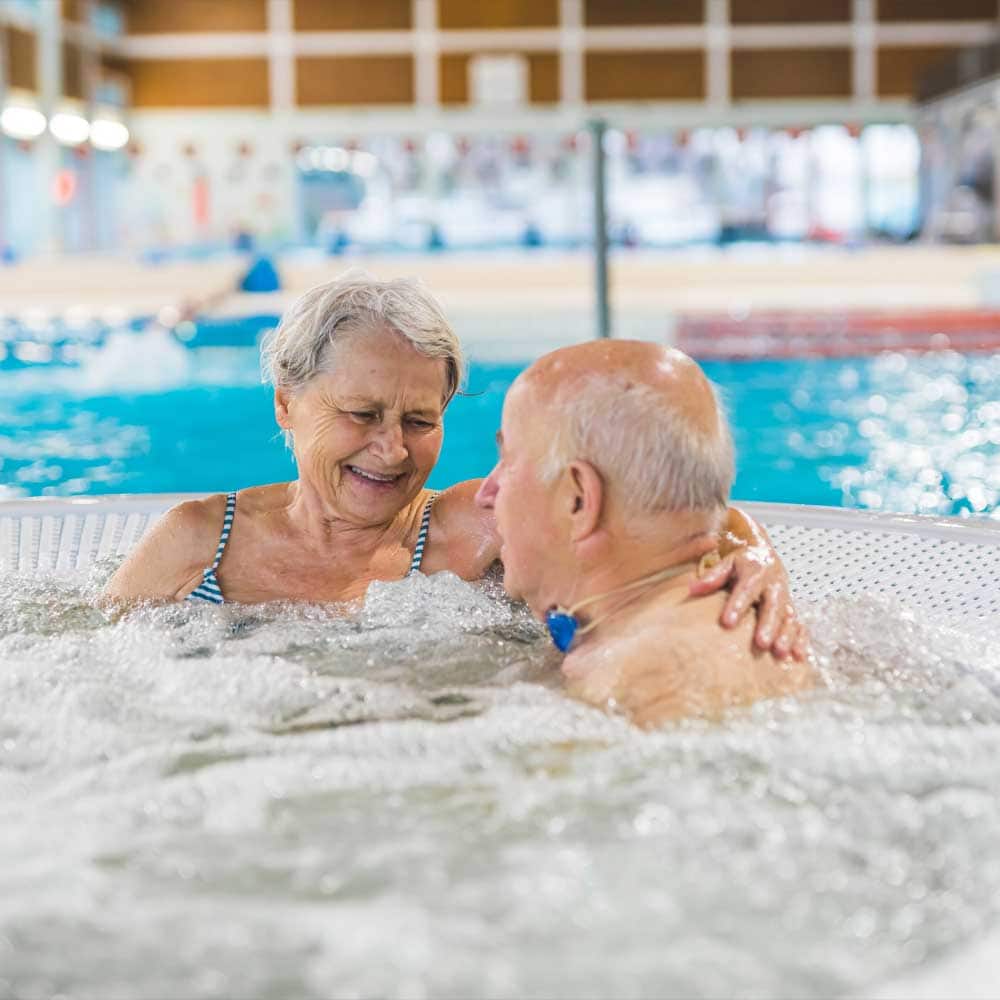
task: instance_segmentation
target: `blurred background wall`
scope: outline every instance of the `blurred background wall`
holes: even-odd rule
[[[55,251],[137,249],[151,254],[263,245],[392,250],[579,245],[590,234],[586,121],[598,115],[608,121],[611,239],[623,245],[654,246],[739,241],[988,240],[1000,237],[996,198],[998,115],[998,0],[498,0],[0,0],[0,245],[8,259]]]

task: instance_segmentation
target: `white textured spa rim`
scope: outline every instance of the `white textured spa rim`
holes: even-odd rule
[[[830,594],[848,595],[875,594],[897,598],[924,617],[970,630],[981,628],[994,632],[1000,619],[1000,521],[883,514],[830,508],[774,504],[740,503],[768,529],[788,568],[796,596],[814,602]],[[68,573],[85,568],[96,560],[123,556],[166,509],[193,494],[86,497],[71,499],[42,498],[0,502],[0,573]],[[880,1000],[997,998],[1000,994],[1000,933],[995,933],[971,946],[866,995]]]
[[[1000,522],[983,519],[961,519],[885,514],[829,508],[745,502],[743,506],[768,528],[789,569],[795,595],[813,602],[829,594],[894,596],[920,613],[961,627],[1000,621]],[[152,522],[171,505],[193,494],[155,494],[73,498],[38,498],[0,502],[0,571],[65,573],[85,568],[98,559],[119,557],[128,552]]]

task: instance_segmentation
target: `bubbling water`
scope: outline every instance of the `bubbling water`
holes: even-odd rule
[[[811,612],[824,685],[802,698],[764,702],[714,723],[691,720],[648,733],[562,695],[556,659],[525,610],[505,602],[494,583],[473,587],[447,574],[376,585],[354,606],[144,607],[115,620],[90,604],[108,566],[80,579],[10,580],[0,584],[0,996],[135,997],[785,996],[815,997],[862,989],[975,936],[1000,915],[1000,645],[924,624],[901,606],[839,599]]]

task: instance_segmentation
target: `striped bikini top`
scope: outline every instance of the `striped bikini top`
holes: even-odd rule
[[[237,493],[234,491],[227,494],[223,526],[212,564],[203,571],[202,582],[184,598],[191,601],[204,601],[219,605],[226,603],[216,575],[230,535],[234,517]],[[432,493],[428,499],[424,507],[417,539],[408,571],[407,576],[417,573],[420,569],[429,531],[432,508],[438,494]]]

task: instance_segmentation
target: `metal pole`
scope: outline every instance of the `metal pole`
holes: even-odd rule
[[[608,126],[604,121],[596,119],[588,123],[591,134],[592,158],[594,255],[595,263],[596,321],[595,325],[598,337],[608,339],[611,335],[611,330],[608,285],[608,251],[606,185],[606,159],[603,140]]]
[[[7,249],[8,241],[7,228],[8,200],[10,196],[7,189],[7,163],[9,139],[0,131],[0,255]],[[6,104],[8,71],[7,34],[7,25],[0,20],[0,112]]]

